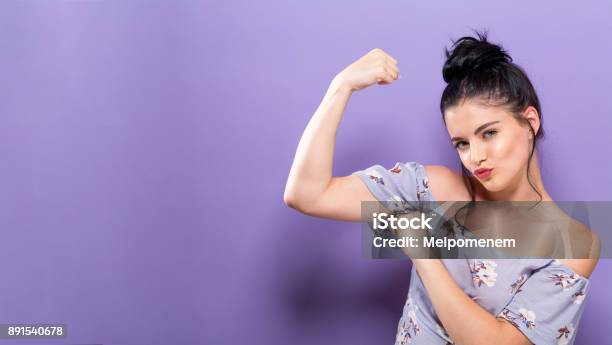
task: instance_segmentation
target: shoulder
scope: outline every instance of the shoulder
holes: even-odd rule
[[[450,201],[469,200],[470,198],[469,193],[466,188],[461,174],[443,165],[424,165],[425,170],[429,180],[430,189],[435,199],[439,201]]]
[[[571,224],[572,243],[575,245],[578,244],[580,253],[576,256],[585,258],[577,259],[558,259],[561,262],[583,277],[589,278],[597,265],[600,254],[600,243],[599,238],[596,233],[580,222],[572,219]]]
[[[594,258],[590,259],[557,259],[565,265],[570,268],[576,273],[585,278],[589,278],[594,270],[598,262],[598,258]]]

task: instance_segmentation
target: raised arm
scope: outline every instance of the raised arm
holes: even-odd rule
[[[332,81],[321,103],[310,120],[300,139],[284,192],[284,200],[287,205],[303,213],[318,217],[342,220],[359,221],[361,201],[372,201],[376,200],[356,175],[336,177],[332,175],[334,149],[337,130],[348,102],[353,92],[363,89],[375,83],[382,85],[390,84],[399,78],[399,70],[395,59],[380,49],[373,49],[340,72]]]

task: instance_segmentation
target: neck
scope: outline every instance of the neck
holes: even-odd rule
[[[480,196],[480,200],[503,201],[537,201],[541,199],[528,181],[526,172],[527,166],[525,167],[512,185],[513,187],[500,191],[492,192],[485,189],[480,182],[474,180],[476,188],[476,200],[479,200],[479,194]],[[543,201],[552,201],[552,199],[546,191],[542,180],[537,151],[536,149],[532,157],[530,165],[530,180],[540,193]]]

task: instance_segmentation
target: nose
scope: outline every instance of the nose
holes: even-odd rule
[[[475,167],[479,167],[481,163],[487,159],[486,154],[486,149],[484,144],[480,143],[472,143],[474,144],[470,144],[470,158],[472,163]]]

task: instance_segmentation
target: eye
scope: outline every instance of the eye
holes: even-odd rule
[[[460,150],[464,148],[467,143],[464,141],[459,141],[454,144],[454,146],[455,148]]]
[[[486,137],[490,137],[496,134],[498,132],[495,130],[489,130],[485,132],[484,131],[483,135],[486,139]],[[487,135],[490,134],[490,136]]]

